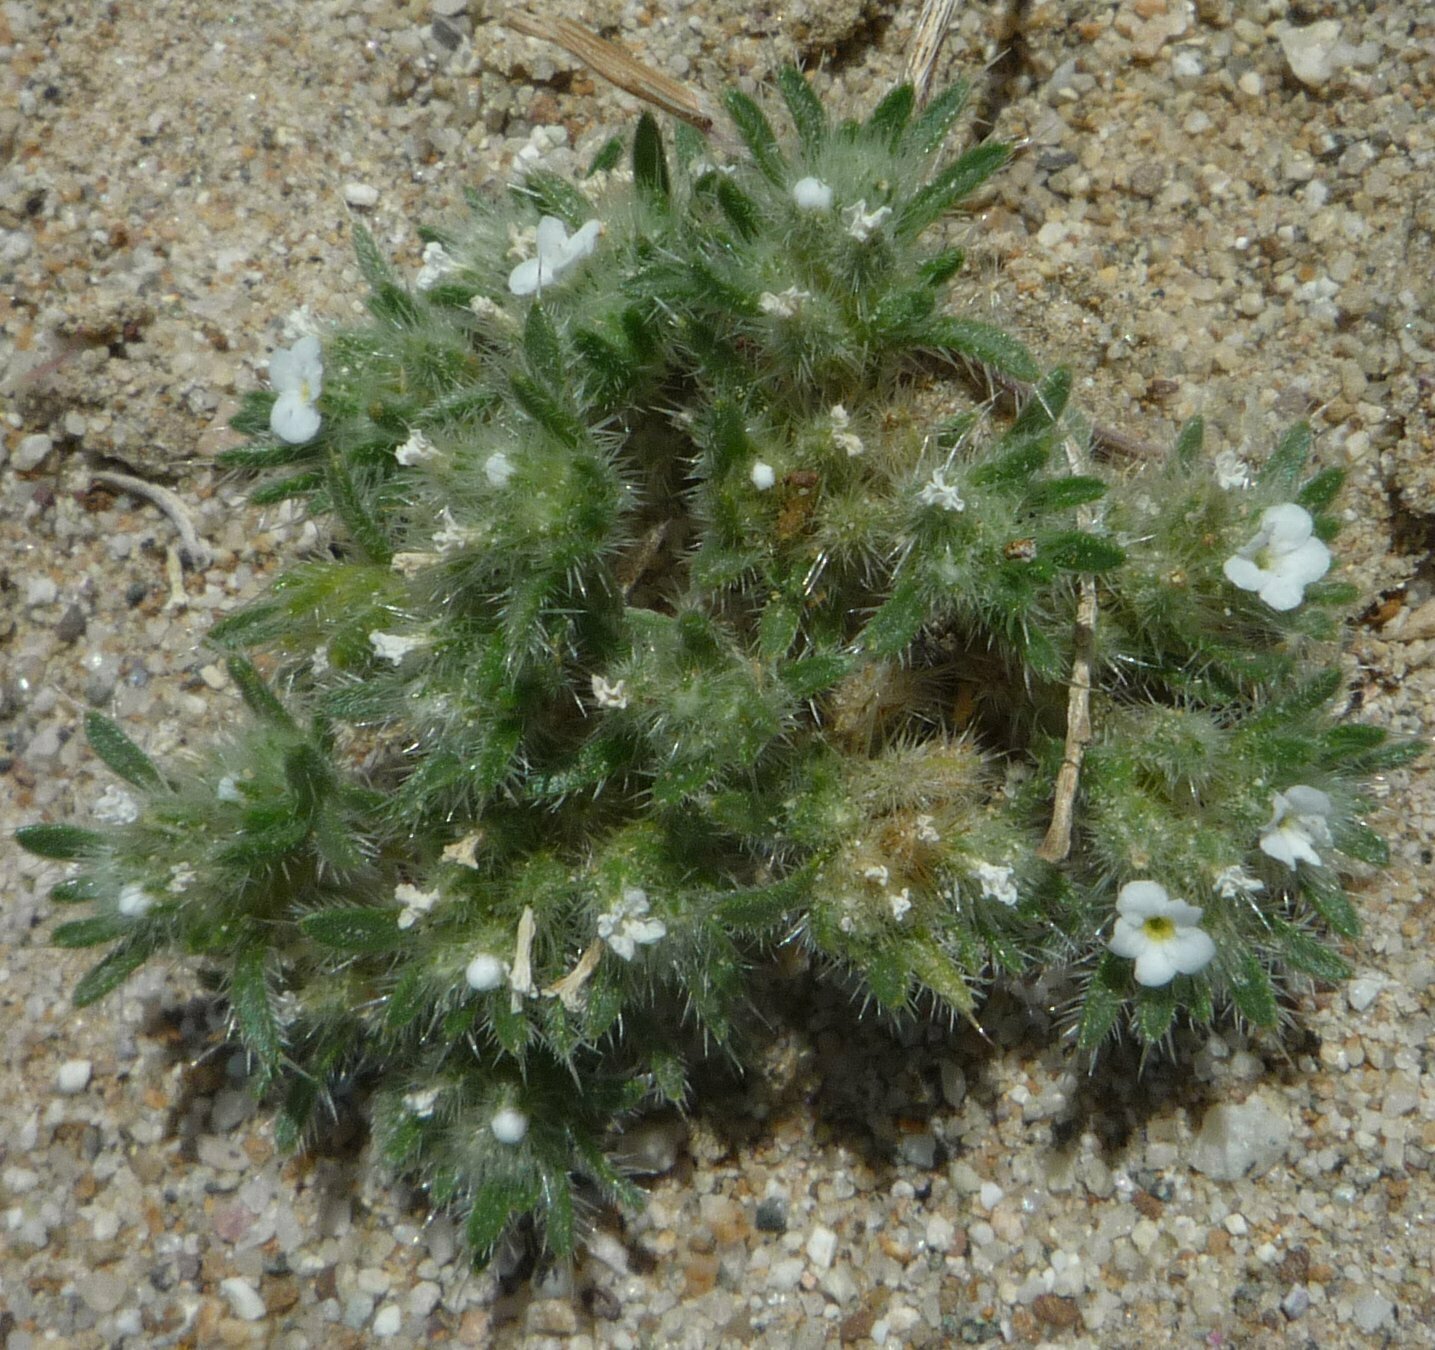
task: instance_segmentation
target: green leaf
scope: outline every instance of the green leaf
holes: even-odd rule
[[[917,979],[951,1008],[969,1020],[975,1019],[975,1001],[966,976],[949,955],[938,947],[932,938],[922,939],[913,938],[907,945],[911,970]]]
[[[372,513],[341,454],[333,449],[326,462],[325,483],[335,512],[346,527],[351,538],[367,562],[384,565],[390,564],[393,550],[380,524]]]
[[[81,948],[113,941],[133,931],[134,920],[118,914],[104,914],[97,916],[63,924],[57,927],[52,935],[54,944],[62,948]]]
[[[549,1252],[560,1260],[570,1259],[575,1247],[574,1201],[571,1183],[566,1172],[559,1167],[543,1167],[544,1235]]]
[[[220,452],[215,459],[222,468],[250,471],[259,471],[291,465],[313,458],[316,452],[316,443],[312,441],[301,444],[255,445],[243,446]]]
[[[1077,1037],[1078,1048],[1085,1052],[1094,1051],[1107,1037],[1116,1023],[1125,1002],[1129,966],[1111,953],[1105,953],[1087,990],[1078,1026]]]
[[[304,742],[287,748],[284,755],[284,771],[287,785],[299,818],[312,824],[335,787],[334,771],[327,758],[314,745]]]
[[[1125,551],[1110,540],[1078,531],[1071,531],[1038,538],[1037,555],[1064,570],[1094,573],[1112,570],[1126,561]]]
[[[889,149],[895,149],[906,130],[915,106],[915,93],[911,84],[903,83],[893,88],[879,103],[865,123],[864,130],[872,138],[886,142]]]
[[[98,880],[91,876],[79,876],[62,881],[51,888],[49,895],[51,901],[60,904],[72,904],[93,902],[101,898],[104,892]]]
[[[322,946],[342,951],[357,953],[382,953],[395,950],[401,945],[402,935],[397,926],[397,915],[395,911],[354,907],[327,909],[308,914],[300,920],[300,926],[308,937]]]
[[[1313,514],[1325,510],[1334,500],[1344,483],[1347,474],[1343,469],[1331,468],[1319,472],[1302,487],[1295,499],[1297,503]]]
[[[777,83],[796,130],[805,156],[811,162],[826,144],[828,133],[828,120],[820,100],[803,74],[794,66],[786,65],[778,72]]]
[[[607,140],[594,155],[584,176],[590,178],[601,172],[608,172],[616,168],[622,159],[624,147],[622,137],[615,135]]]
[[[975,467],[968,477],[973,486],[1003,489],[1027,489],[1034,476],[1046,466],[1051,453],[1047,438],[1042,437]]]
[[[397,328],[410,329],[417,327],[421,320],[421,312],[418,304],[405,288],[395,283],[388,283],[374,289],[366,299],[365,306],[376,319]]]
[[[1017,415],[1001,442],[1003,446],[1020,444],[1055,426],[1067,406],[1071,392],[1072,378],[1070,369],[1056,368],[1042,377],[1025,398]]]
[[[510,383],[516,398],[525,413],[564,445],[574,450],[584,441],[584,429],[580,421],[549,391],[526,376],[515,374],[510,377]]]
[[[1138,1035],[1145,1044],[1154,1044],[1162,1040],[1171,1028],[1178,1006],[1174,985],[1170,984],[1157,988],[1143,988],[1138,995],[1135,1011],[1135,1024]]]
[[[524,351],[530,370],[535,377],[553,386],[562,387],[567,374],[562,346],[557,330],[541,302],[535,301],[529,308],[524,329]]]
[[[816,864],[809,863],[781,880],[768,885],[730,893],[719,900],[714,911],[718,918],[743,932],[757,932],[783,921],[808,898]]]
[[[268,687],[251,662],[241,656],[233,656],[227,659],[226,666],[229,674],[251,712],[262,721],[289,730],[297,729],[291,716]]]
[[[761,226],[761,216],[755,201],[724,175],[718,175],[714,190],[717,201],[724,214],[744,240],[751,240],[758,234]]]
[[[1188,420],[1182,427],[1177,436],[1174,448],[1174,453],[1177,463],[1184,469],[1190,470],[1197,461],[1203,448],[1205,427],[1203,419],[1198,415]]]
[[[364,279],[372,290],[377,291],[394,283],[394,275],[387,261],[383,256],[371,234],[364,225],[356,221],[352,228],[352,238],[357,261]]]
[[[242,397],[240,409],[229,421],[229,427],[239,434],[251,437],[268,437],[272,434],[270,428],[270,418],[277,395],[268,390],[251,390]]]
[[[230,1002],[243,1044],[258,1062],[257,1086],[261,1092],[273,1079],[281,1067],[282,1043],[279,1026],[269,994],[266,972],[267,948],[259,942],[252,942],[241,950],[236,959],[230,987]]]
[[[907,950],[903,943],[893,943],[875,952],[861,967],[860,971],[871,994],[883,1009],[890,1012],[899,1011],[906,1007],[911,976]]]
[[[929,610],[926,599],[916,582],[909,580],[897,584],[863,630],[861,640],[863,649],[879,657],[897,655],[909,645],[928,618]]]
[[[491,1260],[495,1249],[511,1219],[533,1209],[539,1197],[539,1188],[535,1178],[525,1175],[494,1178],[484,1183],[475,1194],[465,1230],[475,1267],[482,1268]]]
[[[572,341],[589,375],[585,390],[586,395],[600,407],[611,407],[630,394],[640,379],[640,367],[625,350],[600,332],[589,328],[581,328],[572,333]]]
[[[981,321],[957,317],[944,317],[930,324],[928,341],[934,348],[950,351],[1022,381],[1034,381],[1042,373],[1034,358],[1022,343],[999,328]]]
[[[635,182],[639,190],[655,201],[665,203],[669,200],[671,192],[669,172],[660,130],[653,116],[645,111],[640,118],[633,142],[632,162]]]
[[[78,1008],[87,1007],[102,998],[125,982],[153,953],[152,939],[138,939],[111,952],[81,978],[72,992],[72,1004]]]
[[[965,260],[964,250],[958,248],[950,248],[932,256],[918,265],[917,275],[924,284],[934,289],[940,288],[960,270]]]
[[[253,505],[268,505],[317,492],[323,486],[324,478],[320,471],[311,471],[290,476],[253,489],[248,496]]]
[[[790,649],[797,635],[801,618],[801,608],[797,603],[779,598],[771,600],[763,610],[758,628],[758,642],[760,654],[765,661],[771,662],[780,661]]]
[[[1381,835],[1360,822],[1351,822],[1337,832],[1335,842],[1338,849],[1349,857],[1372,866],[1381,867],[1388,865],[1390,858],[1388,845]]]
[[[843,652],[825,652],[784,663],[779,671],[779,677],[790,694],[798,700],[806,700],[828,690],[846,675],[852,666],[852,658]]]
[[[998,142],[988,142],[966,152],[915,193],[897,211],[893,226],[897,238],[914,238],[972,192],[1007,162],[1012,147]]]
[[[297,1075],[289,1083],[281,1109],[275,1120],[275,1143],[282,1152],[292,1152],[299,1146],[318,1102],[320,1093],[319,1082],[308,1075]]]
[[[1243,954],[1229,977],[1232,997],[1240,1013],[1255,1026],[1272,1027],[1277,1023],[1277,1008],[1275,996],[1268,974],[1258,957],[1248,952]]]
[[[929,101],[925,109],[911,126],[906,140],[924,154],[931,154],[941,149],[950,133],[950,129],[962,112],[969,94],[969,84],[963,80],[958,80]]]
[[[1292,968],[1324,981],[1335,983],[1349,978],[1353,970],[1344,958],[1317,939],[1289,925],[1282,925],[1279,930],[1279,943],[1277,950],[1282,959]]]
[[[775,186],[784,187],[786,178],[786,165],[773,130],[764,113],[752,99],[738,90],[730,89],[724,97],[724,104],[740,135],[750,151],[757,169]]]
[[[561,220],[570,231],[578,229],[594,214],[592,205],[584,194],[561,176],[542,169],[529,169],[522,182],[510,190],[517,200],[531,202],[541,216],[551,216]]]
[[[1100,479],[1083,476],[1070,476],[1035,483],[1024,497],[1022,504],[1025,509],[1035,514],[1043,514],[1068,509],[1100,499],[1107,492],[1107,485]]]
[[[72,825],[56,823],[22,827],[15,832],[16,842],[27,851],[45,858],[68,861],[100,856],[105,850],[105,836]]]
[[[1293,496],[1301,473],[1307,461],[1312,440],[1312,433],[1308,424],[1298,422],[1283,435],[1271,457],[1260,470],[1257,481],[1262,485],[1279,489],[1287,501]]]

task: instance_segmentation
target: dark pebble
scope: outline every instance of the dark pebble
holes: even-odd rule
[[[755,1217],[755,1226],[759,1231],[781,1234],[787,1231],[788,1205],[786,1200],[780,1197],[770,1197],[759,1204]]]
[[[87,617],[82,607],[77,603],[72,603],[65,610],[56,624],[55,632],[60,641],[67,643],[73,643],[85,634],[87,623]]]

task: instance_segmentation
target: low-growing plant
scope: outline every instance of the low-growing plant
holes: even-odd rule
[[[778,79],[794,138],[783,140],[755,101],[733,92],[725,105],[746,149],[729,162],[686,126],[670,145],[644,115],[623,174],[615,142],[581,184],[532,171],[504,202],[473,198],[463,223],[431,232],[419,283],[405,286],[361,228],[356,233],[371,319],[274,354],[270,392],[252,393],[234,425],[250,437],[225,463],[263,474],[255,502],[298,501],[336,525],[336,555],[301,564],[212,632],[252,716],[247,729],[178,765],[157,766],[108,718],[88,715],[90,746],[130,786],[132,819],[98,828],[37,823],[18,836],[33,853],[83,864],[52,896],[91,909],[54,932],[60,946],[109,946],[74,994],[92,1003],[158,953],[193,954],[217,975],[283,1144],[297,1146],[340,1081],[364,1083],[382,1156],[463,1214],[473,1258],[486,1260],[515,1216],[532,1213],[560,1258],[580,1240],[574,1184],[634,1200],[612,1143],[625,1114],[686,1099],[693,1047],[731,1048],[752,967],[774,943],[794,943],[888,1014],[913,1009],[981,1022],[983,990],[995,977],[1064,968],[1081,992],[1069,1018],[1073,1051],[1093,1053],[1119,1033],[1160,1045],[1180,1020],[1280,1026],[1287,986],[1349,973],[1336,944],[1359,930],[1346,879],[1386,853],[1363,819],[1362,783],[1410,751],[1340,717],[1337,640],[1353,589],[1327,580],[1339,471],[1308,472],[1309,430],[1292,428],[1253,477],[1211,464],[1194,421],[1158,463],[1111,468],[1070,399],[1071,377],[961,305],[962,250],[941,241],[942,224],[1012,153],[990,141],[947,157],[961,86],[917,109],[910,86],[891,91],[864,121],[832,123],[801,74]],[[974,370],[1020,392],[1009,415],[967,396]]]

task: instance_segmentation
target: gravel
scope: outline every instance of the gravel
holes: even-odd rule
[[[650,1201],[636,1217],[591,1213],[595,1254],[571,1272],[529,1271],[518,1248],[479,1278],[463,1269],[453,1223],[379,1170],[344,1117],[322,1153],[281,1156],[224,1043],[224,1010],[197,997],[192,969],[155,966],[82,1015],[66,1004],[87,955],[48,947],[58,866],[0,849],[0,992],[8,1029],[0,1066],[0,1209],[6,1346],[419,1344],[572,1346],[1049,1343],[1120,1348],[1164,1343],[1435,1345],[1427,1216],[1435,1205],[1435,993],[1428,877],[1435,832],[1431,771],[1422,765],[1378,785],[1393,865],[1367,883],[1350,989],[1297,992],[1285,1049],[1235,1028],[1183,1041],[1179,1068],[1116,1049],[1093,1067],[1072,1061],[1059,1033],[1060,996],[994,995],[976,1032],[922,1024],[885,1032],[800,973],[759,972],[758,996],[772,1032],[749,1079],[705,1082],[690,1119],[641,1122],[629,1142]],[[0,102],[0,806],[3,828],[89,811],[113,785],[76,734],[86,706],[101,708],[162,760],[221,732],[240,706],[202,640],[209,626],[327,538],[290,510],[253,511],[213,462],[238,399],[303,321],[348,321],[360,309],[349,227],[356,211],[402,270],[421,265],[417,222],[443,220],[470,187],[495,192],[524,161],[572,172],[636,111],[559,50],[498,29],[488,5],[361,0],[240,6],[208,0],[100,7],[86,0],[10,0],[0,7],[0,48],[12,73]],[[1091,414],[1158,442],[1199,411],[1212,445],[1255,463],[1294,416],[1313,418],[1320,462],[1348,469],[1338,569],[1371,602],[1347,661],[1360,717],[1420,736],[1435,722],[1435,568],[1435,337],[1428,266],[1435,221],[1435,33],[1404,3],[1038,2],[959,5],[943,58],[974,79],[974,108],[1004,135],[1030,141],[962,235],[977,301],[1072,369]],[[916,8],[885,0],[751,7],[727,0],[644,8],[624,0],[591,0],[566,10],[694,86],[757,88],[784,58],[807,60],[828,106],[863,108],[900,67]],[[178,492],[214,560],[185,570],[171,519],[91,476],[115,467]],[[779,1199],[784,1224],[758,1224],[758,1208]]]

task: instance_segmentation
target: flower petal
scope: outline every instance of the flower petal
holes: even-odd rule
[[[1223,566],[1224,573],[1228,580],[1242,590],[1251,591],[1259,591],[1267,582],[1269,575],[1249,558],[1237,555],[1227,559]]]
[[[319,432],[322,422],[321,416],[313,404],[305,400],[300,390],[296,388],[283,391],[271,409],[270,430],[280,439],[290,444],[303,444],[313,439]]]
[[[1262,531],[1268,536],[1270,544],[1279,551],[1287,551],[1299,545],[1312,536],[1313,518],[1303,507],[1293,503],[1284,503],[1266,509],[1261,518]]]
[[[1117,912],[1128,919],[1142,920],[1167,914],[1171,903],[1169,894],[1165,887],[1152,880],[1137,880],[1125,884],[1117,895]]]
[[[1259,588],[1259,598],[1272,609],[1278,612],[1287,612],[1298,607],[1304,598],[1304,585],[1282,573],[1268,574],[1267,581]]]
[[[1178,927],[1177,934],[1164,945],[1169,961],[1178,973],[1194,974],[1205,968],[1216,955],[1215,941],[1203,930],[1195,927]]]
[[[1118,917],[1108,947],[1116,955],[1130,959],[1137,959],[1147,948],[1150,942],[1141,931],[1140,925],[1124,917]]]
[[[1333,809],[1332,799],[1327,793],[1304,784],[1297,784],[1288,788],[1281,794],[1290,809],[1299,815],[1329,817]]]
[[[1177,967],[1173,961],[1170,950],[1174,945],[1173,941],[1150,945],[1136,959],[1134,974],[1138,983],[1147,987],[1159,987],[1168,984],[1177,972]]]
[[[508,280],[508,286],[511,293],[516,296],[527,296],[537,292],[542,282],[551,278],[551,274],[545,273],[538,257],[520,263],[511,270]]]
[[[540,219],[536,232],[536,250],[538,259],[550,263],[560,263],[569,244],[568,231],[562,220],[551,216],[545,216]]]

